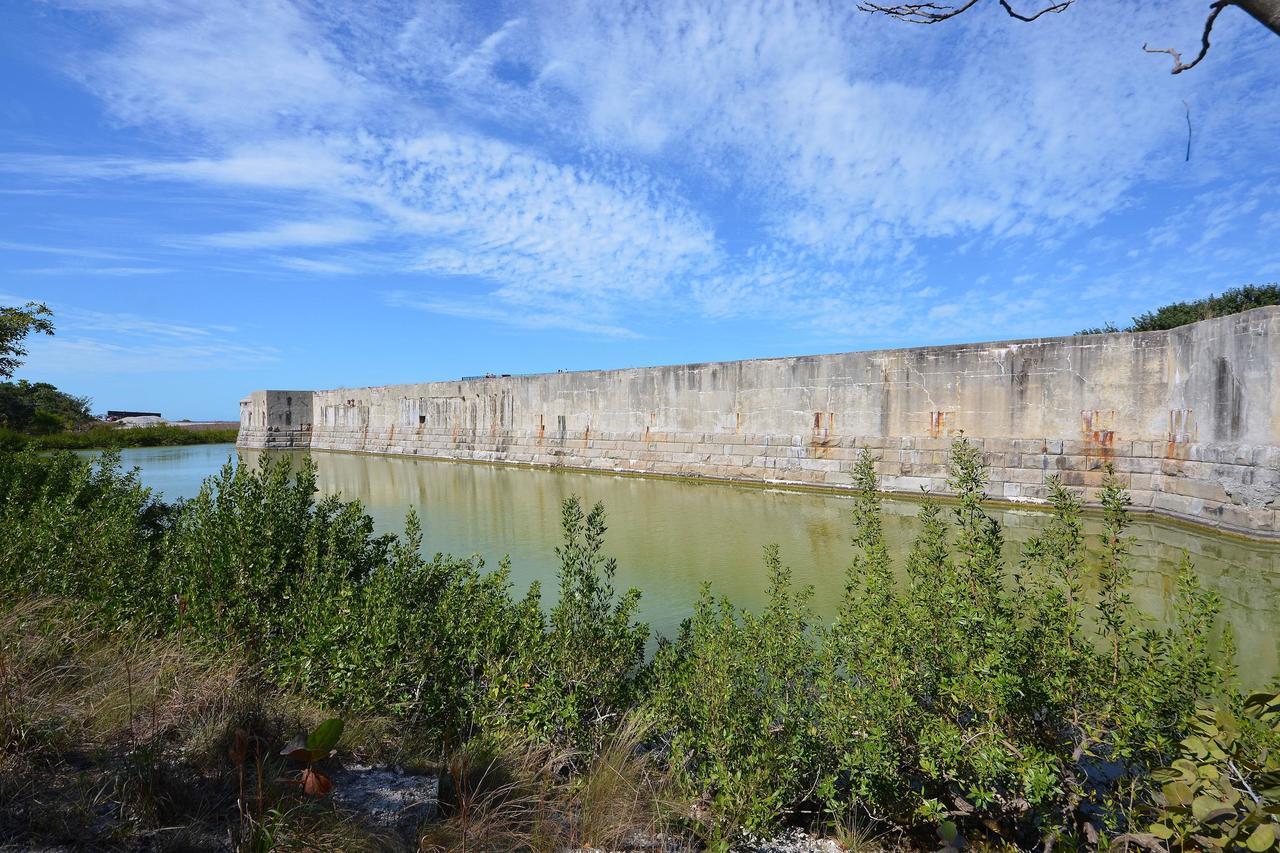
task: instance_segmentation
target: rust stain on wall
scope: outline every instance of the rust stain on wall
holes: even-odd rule
[[[949,425],[949,415],[954,414],[944,411],[931,411],[928,432],[930,438],[938,438],[944,435],[950,434]]]
[[[1085,445],[1085,457],[1096,461],[1090,468],[1100,465],[1114,456],[1115,424],[1115,410],[1088,410],[1081,413],[1082,432]]]
[[[838,438],[831,437],[831,426],[834,416],[831,412],[815,412],[814,417],[812,434],[809,443],[809,455],[813,458],[828,458],[830,450],[839,444]]]

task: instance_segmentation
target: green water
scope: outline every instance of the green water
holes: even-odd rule
[[[850,560],[848,498],[833,495],[486,465],[315,452],[320,490],[361,500],[382,531],[400,531],[406,510],[414,506],[423,520],[426,551],[482,555],[490,565],[509,554],[515,585],[522,590],[533,578],[554,589],[560,501],[571,494],[606,504],[609,520],[607,551],[618,560],[618,585],[643,589],[642,615],[659,633],[673,634],[704,581],[742,606],[759,607],[765,584],[761,552],[764,545],[776,542],[798,582],[815,587],[814,608],[824,616],[833,614],[843,587],[843,570]],[[1276,628],[1280,621],[1280,545],[1251,543],[1139,518],[1130,529],[1136,541],[1134,600],[1157,621],[1167,616],[1177,567],[1184,551],[1190,554],[1206,586],[1219,592],[1239,645],[1242,677],[1258,685],[1279,673]],[[125,465],[139,466],[144,482],[171,498],[195,495],[201,481],[235,453],[230,445],[125,450]],[[914,534],[915,502],[886,500],[886,530],[897,555],[903,555]],[[1012,560],[1018,548],[1044,521],[1040,512],[1006,510],[994,512],[1005,526]],[[1088,533],[1097,535],[1097,521],[1089,520]],[[248,451],[245,458],[255,462],[260,452]]]

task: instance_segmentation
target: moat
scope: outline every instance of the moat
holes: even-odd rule
[[[509,554],[514,584],[522,590],[534,579],[554,585],[561,499],[573,494],[606,504],[609,521],[607,552],[618,559],[618,587],[636,586],[644,591],[641,614],[659,634],[673,635],[704,582],[742,607],[759,607],[764,595],[763,545],[776,542],[799,583],[815,587],[814,609],[826,616],[835,612],[851,553],[848,497],[770,489],[404,458],[313,452],[321,491],[361,500],[381,531],[400,531],[406,510],[413,506],[422,517],[426,551],[482,555],[490,567]],[[1135,601],[1158,622],[1166,614],[1181,553],[1189,553],[1206,586],[1221,594],[1224,615],[1236,632],[1241,673],[1247,682],[1260,685],[1280,672],[1275,625],[1280,624],[1280,545],[1249,542],[1140,517],[1134,520]],[[124,465],[139,467],[143,482],[172,499],[195,495],[202,480],[237,453],[230,445],[125,450]],[[886,527],[897,554],[904,554],[914,534],[914,501],[885,500]],[[1017,549],[1046,518],[1038,511],[992,510],[1006,528],[1011,566],[1016,563]],[[1086,532],[1096,536],[1098,522],[1090,517]],[[263,451],[241,450],[253,462]]]

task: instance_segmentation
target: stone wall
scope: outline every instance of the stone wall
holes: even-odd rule
[[[981,446],[991,470],[991,496],[1015,502],[1042,502],[1046,475],[1057,473],[1092,499],[1110,462],[1131,490],[1135,508],[1255,536],[1280,537],[1280,308],[1266,308],[1162,332],[1098,335],[617,370],[575,372],[320,391],[259,391],[242,401],[242,446],[294,447],[565,467],[595,470],[841,488],[850,486],[853,461],[864,446],[877,454],[884,487],[893,492],[945,491],[947,448],[961,432]]]
[[[256,391],[240,401],[240,425],[237,443],[241,447],[264,448],[307,448],[311,446],[312,432],[313,391]]]

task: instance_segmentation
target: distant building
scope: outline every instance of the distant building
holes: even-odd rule
[[[113,426],[124,429],[162,425],[166,423],[162,417],[147,415],[142,416],[126,417],[112,422]]]
[[[114,422],[126,418],[145,417],[158,418],[162,418],[162,414],[155,412],[148,412],[117,410],[108,410],[104,418],[107,422]]]

